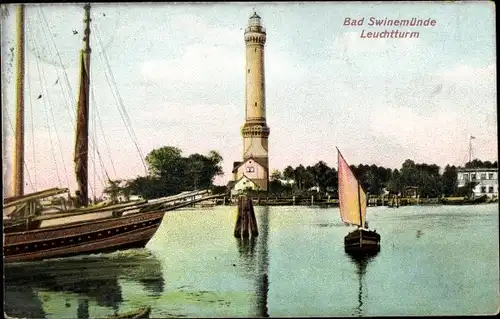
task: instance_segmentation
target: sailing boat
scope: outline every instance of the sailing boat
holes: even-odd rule
[[[69,209],[64,205],[62,210],[47,212],[40,203],[41,199],[65,193],[67,189],[54,188],[30,194],[23,194],[24,144],[23,130],[24,118],[24,7],[22,3],[18,9],[18,39],[17,48],[18,58],[17,62],[18,66],[16,125],[15,139],[16,149],[14,164],[14,197],[4,199],[4,259],[6,263],[93,253],[122,249],[144,247],[155,233],[163,218],[165,210],[160,207],[142,212],[146,201],[105,206],[88,206],[88,178],[87,174],[88,162],[88,123],[90,55],[90,4],[85,5],[85,9],[83,49],[80,58],[80,86],[77,110],[77,121],[75,151],[75,169],[78,185],[76,209]],[[42,225],[48,221],[53,221],[47,225]],[[135,213],[123,214],[132,210]]]
[[[89,206],[87,189],[88,183],[87,169],[88,165],[88,126],[90,54],[89,36],[90,32],[90,5],[86,4],[85,9],[83,49],[80,58],[80,87],[78,100],[75,151],[75,171],[78,184],[76,208],[67,207],[64,202],[61,203],[62,209],[48,209],[41,204],[40,200],[67,192],[67,189],[55,188],[23,195],[23,155],[24,151],[23,138],[23,103],[22,90],[23,59],[18,59],[18,76],[22,79],[18,81],[18,104],[16,118],[16,147],[14,171],[16,195],[4,200],[3,212],[4,230],[4,243],[3,250],[5,263],[30,261],[84,254],[91,254],[144,247],[154,235],[162,222],[165,212],[206,200],[226,196],[226,194],[210,195],[175,205],[177,201],[204,193],[200,191],[168,197],[149,202],[145,200],[108,205],[99,205]],[[24,49],[24,5],[19,6],[18,51],[21,56]]]
[[[345,236],[344,241],[345,251],[349,253],[363,253],[378,252],[380,249],[380,235],[373,231],[368,230],[366,218],[367,197],[365,192],[344,158],[337,147],[338,155],[338,184],[340,216],[343,222],[352,225],[359,227]]]

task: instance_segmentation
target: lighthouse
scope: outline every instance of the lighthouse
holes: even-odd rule
[[[244,34],[246,61],[245,73],[246,77],[245,106],[245,121],[241,131],[243,139],[243,157],[241,162],[234,162],[233,171],[233,190],[252,188],[257,190],[268,191],[269,173],[268,138],[271,131],[266,123],[265,79],[264,56],[264,51],[266,40],[266,31],[261,22],[261,18],[255,11],[250,18]]]

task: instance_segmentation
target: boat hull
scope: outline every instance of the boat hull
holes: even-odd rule
[[[345,236],[344,241],[344,245],[346,253],[363,254],[378,253],[380,250],[380,235],[375,232],[363,229],[357,229]]]
[[[132,311],[128,313],[115,315],[107,318],[105,319],[146,319],[150,317],[151,309],[150,305],[145,307],[142,307],[135,311]]]
[[[4,234],[4,263],[31,261],[52,258],[66,257],[76,255],[109,252],[119,250],[144,247],[153,236],[161,223],[165,212],[153,212],[133,214],[124,216],[93,221],[78,222],[66,225],[61,225],[22,232]]]
[[[487,198],[488,199],[486,195],[482,195],[482,196],[472,199],[468,199],[452,200],[444,198],[440,199],[441,204],[446,205],[470,205],[479,204],[487,202]]]

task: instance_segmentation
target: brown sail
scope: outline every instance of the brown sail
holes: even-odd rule
[[[77,108],[77,116],[75,140],[75,149],[74,158],[76,179],[78,184],[77,199],[77,205],[85,207],[88,203],[88,130],[89,98],[90,64],[90,30],[89,26],[90,18],[90,5],[85,5],[85,25],[83,42],[84,46],[80,56],[80,84]]]

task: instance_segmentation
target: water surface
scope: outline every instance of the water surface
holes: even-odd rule
[[[362,263],[356,262],[343,252],[343,237],[352,229],[341,222],[337,208],[299,207],[255,207],[260,235],[254,240],[238,240],[232,236],[237,208],[225,206],[199,209],[185,209],[167,213],[160,228],[145,249],[12,265],[5,266],[5,311],[9,316],[35,318],[83,318],[102,317],[148,305],[152,307],[151,318],[178,317],[236,317],[430,315],[465,315],[497,313],[499,308],[499,245],[498,204],[471,206],[409,206],[396,209],[384,207],[368,208],[369,226],[381,234],[381,251],[376,257]]]

